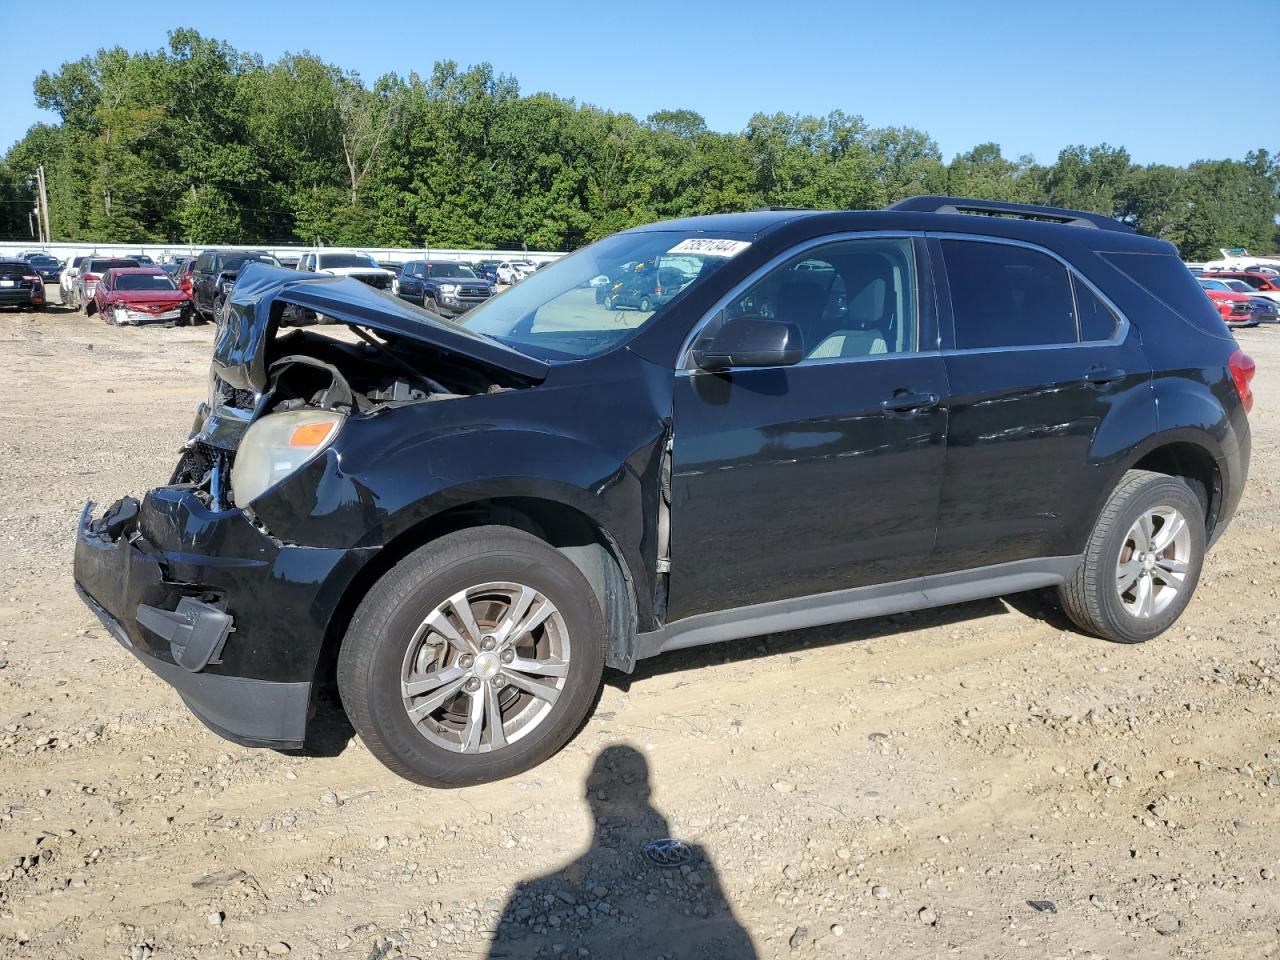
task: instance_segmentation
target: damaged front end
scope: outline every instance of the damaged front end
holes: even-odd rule
[[[111,505],[100,517],[88,503],[80,520],[75,557],[76,589],[114,637],[178,691],[192,711],[217,733],[244,745],[295,748],[303,745],[316,672],[327,631],[345,592],[379,545],[326,531],[324,524],[292,523],[283,534],[264,521],[257,507],[268,504],[271,519],[306,517],[287,485],[310,471],[338,470],[330,445],[350,424],[388,417],[393,411],[476,395],[509,392],[541,381],[547,365],[458,328],[349,278],[323,277],[252,264],[243,271],[219,322],[208,392],[169,484]],[[311,325],[318,313],[339,322],[325,333]]]

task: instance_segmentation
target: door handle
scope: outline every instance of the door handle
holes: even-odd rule
[[[1123,379],[1126,375],[1125,370],[1094,367],[1085,372],[1083,379],[1086,384],[1094,386],[1100,386]]]
[[[897,392],[889,398],[881,401],[881,409],[887,413],[910,413],[936,406],[939,400],[938,395],[933,393],[920,393]]]

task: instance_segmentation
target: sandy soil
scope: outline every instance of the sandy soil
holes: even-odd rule
[[[418,788],[389,775],[330,713],[325,748],[306,756],[240,749],[205,731],[170,690],[115,644],[77,600],[70,581],[73,528],[84,499],[109,500],[166,481],[205,385],[210,329],[117,329],[56,308],[43,315],[0,313],[0,958],[431,957],[1034,957],[1280,957],[1280,602],[1276,587],[1280,329],[1241,332],[1239,340],[1257,360],[1253,474],[1242,510],[1208,563],[1196,600],[1173,631],[1141,647],[1116,646],[1077,634],[1044,596],[1027,595],[681,653],[647,663],[634,677],[611,676],[594,717],[571,745],[548,764],[509,782],[445,793]],[[643,842],[669,834],[694,844],[695,861],[678,870],[657,870],[640,857]]]

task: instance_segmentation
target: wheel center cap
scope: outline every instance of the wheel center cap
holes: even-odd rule
[[[473,672],[475,676],[482,680],[488,680],[497,675],[501,667],[501,662],[497,654],[490,652],[485,652],[477,655],[474,663]]]
[[[1143,567],[1148,571],[1154,569],[1156,562],[1155,554],[1146,554],[1142,561]]]

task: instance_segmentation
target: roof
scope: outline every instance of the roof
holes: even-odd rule
[[[777,208],[684,218],[636,227],[631,232],[671,231],[712,233],[755,238],[788,224],[811,218],[826,217],[849,229],[974,230],[980,225],[991,227],[997,224],[1006,229],[1067,226],[1136,237],[1133,227],[1113,218],[1091,212],[1054,207],[958,197],[928,195],[907,198],[880,210],[812,210]]]
[[[135,267],[119,267],[111,268],[108,272],[120,275],[130,274],[153,275],[161,275],[168,276],[167,272],[161,267],[157,266],[139,266]]]

